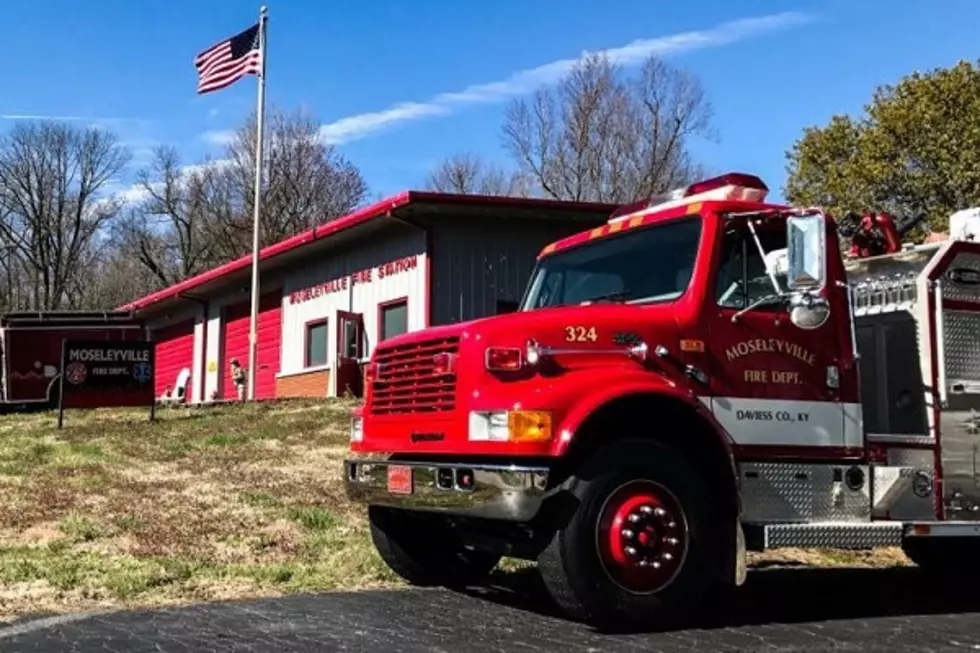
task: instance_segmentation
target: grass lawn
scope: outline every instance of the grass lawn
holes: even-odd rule
[[[184,410],[158,409],[156,422],[148,423],[145,412],[111,410],[67,412],[64,430],[56,429],[56,413],[0,417],[0,621],[34,613],[159,605],[279,595],[292,592],[375,588],[401,584],[373,552],[361,508],[348,504],[343,492],[340,462],[346,453],[350,401],[290,402]],[[886,566],[908,564],[900,552],[888,550],[872,554],[825,551],[783,551],[752,556],[755,564],[801,564],[817,566]]]

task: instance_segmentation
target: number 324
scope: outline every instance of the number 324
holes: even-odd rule
[[[567,342],[584,342],[589,341],[593,342],[597,341],[597,335],[595,327],[571,326],[567,326],[565,329]]]

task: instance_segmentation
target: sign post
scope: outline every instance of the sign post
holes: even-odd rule
[[[96,341],[64,340],[62,349],[61,372],[59,383],[59,408],[58,427],[62,429],[65,408],[134,407],[149,407],[149,420],[155,419],[154,374],[154,352],[153,343],[148,341]]]

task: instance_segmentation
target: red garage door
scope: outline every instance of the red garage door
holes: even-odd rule
[[[187,368],[193,377],[194,371],[193,359],[194,337],[194,320],[190,319],[179,323],[151,331],[154,343],[155,357],[155,371],[154,375],[155,395],[159,398],[170,387],[174,386],[182,369]],[[191,395],[191,384],[188,380],[186,395]]]
[[[261,297],[260,302],[257,329],[258,344],[257,351],[256,390],[255,395],[257,399],[275,398],[276,375],[280,369],[282,294],[278,291]],[[245,302],[227,307],[224,312],[222,346],[222,397],[226,399],[237,399],[237,391],[231,378],[230,362],[234,357],[242,366],[247,368],[249,361],[250,300]]]

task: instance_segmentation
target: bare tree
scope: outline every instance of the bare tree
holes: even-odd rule
[[[519,172],[508,172],[501,168],[489,164],[477,155],[470,153],[460,153],[446,159],[430,173],[426,181],[426,188],[442,192],[452,193],[526,197],[532,194],[530,180]]]
[[[217,237],[231,212],[226,180],[220,164],[209,162],[196,166],[184,167],[175,148],[163,145],[156,150],[150,167],[137,173],[137,188],[144,198],[117,226],[116,236],[123,249],[141,263],[160,285],[167,286],[206,270],[220,258],[225,249]]]
[[[71,125],[51,123],[17,125],[0,140],[0,227],[0,237],[20,261],[25,271],[31,294],[31,309],[58,309],[72,306],[73,300],[72,282],[81,276],[97,234],[118,214],[121,204],[118,199],[100,197],[122,172],[129,160],[129,152],[119,145],[114,135],[101,129],[79,129]]]
[[[84,292],[78,292],[73,308],[97,310],[117,307],[135,298],[143,296],[158,289],[161,285],[157,278],[150,274],[142,262],[129,251],[120,247],[117,241],[109,240],[101,247],[94,249],[85,275],[80,279],[84,284]]]
[[[184,167],[174,148],[159,148],[150,167],[138,174],[138,185],[145,199],[116,228],[117,241],[125,255],[134,256],[161,286],[170,285],[226,261],[243,255],[251,251],[255,178],[255,115],[236,131],[222,158]],[[358,169],[323,142],[318,133],[319,123],[309,115],[272,110],[267,120],[265,155],[260,241],[264,246],[346,214],[365,198],[368,188]]]
[[[503,143],[525,175],[529,175],[546,196],[581,201],[627,202],[691,181],[700,171],[689,153],[688,142],[694,136],[711,137],[711,108],[697,79],[689,73],[673,69],[655,57],[648,60],[637,77],[629,78],[602,53],[586,56],[556,86],[536,92],[529,100],[516,100],[508,108],[502,130]]]
[[[273,108],[267,117],[264,172],[265,178],[262,206],[262,241],[268,244],[345,215],[360,203],[368,193],[367,185],[358,169],[338,153],[334,147],[325,143],[319,134],[320,123],[313,117],[302,112],[287,113]],[[226,169],[236,199],[237,217],[228,224],[239,241],[250,247],[251,240],[256,142],[255,116],[253,115],[237,131],[226,151],[228,165]]]

